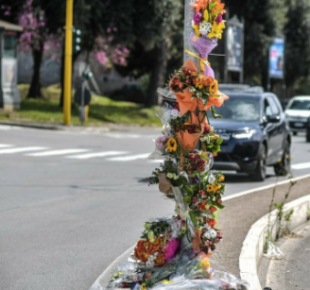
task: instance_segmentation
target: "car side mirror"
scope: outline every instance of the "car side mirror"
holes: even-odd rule
[[[267,116],[267,122],[270,123],[278,123],[280,120],[281,119],[279,115],[270,115],[272,116]]]

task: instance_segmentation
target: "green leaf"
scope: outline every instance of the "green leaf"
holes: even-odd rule
[[[198,226],[195,213],[192,211],[190,211],[189,215],[190,213],[190,217],[195,227],[197,228]]]
[[[212,105],[211,110],[212,114],[215,119],[219,118],[223,118],[221,115],[217,114],[216,113],[216,112],[213,106]]]
[[[184,188],[187,192],[188,193],[191,195],[195,194],[194,193],[193,189],[189,186],[187,185],[185,185]]]

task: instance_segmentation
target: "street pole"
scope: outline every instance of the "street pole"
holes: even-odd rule
[[[2,76],[2,61],[4,50],[4,40],[3,36],[4,32],[4,28],[2,27],[0,27],[0,108],[3,108],[4,106],[3,90],[2,87],[3,83],[2,82],[3,77]]]
[[[71,105],[72,83],[72,43],[73,21],[73,0],[67,0],[66,5],[66,15],[65,38],[65,60],[64,83],[64,125],[70,125],[71,121]]]
[[[190,55],[185,52],[186,49],[192,52],[196,51],[192,44],[191,45],[190,36],[192,29],[192,25],[191,25],[193,17],[194,11],[194,9],[190,6],[193,2],[193,0],[184,0],[184,26],[184,45],[183,60],[185,63],[187,59],[191,59],[197,66],[198,64],[198,63],[197,59]]]

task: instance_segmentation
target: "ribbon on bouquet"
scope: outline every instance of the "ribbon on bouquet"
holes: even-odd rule
[[[187,49],[186,48],[185,52],[190,55],[198,59],[199,61],[200,69],[201,71],[205,71],[206,69],[205,70],[205,65],[210,66],[210,62],[208,62],[208,58],[201,58],[199,55],[192,52]]]

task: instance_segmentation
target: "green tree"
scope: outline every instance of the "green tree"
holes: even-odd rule
[[[265,87],[267,83],[268,56],[269,48],[276,33],[276,24],[274,16],[272,15],[273,1],[271,0],[254,0],[250,1],[238,0],[225,0],[226,6],[231,16],[236,15],[245,20],[245,28],[244,69],[247,81],[258,79]]]
[[[309,2],[305,0],[299,0],[294,3],[287,1],[288,8],[287,15],[287,22],[284,28],[284,30],[286,41],[285,67],[286,71],[286,82],[287,86],[292,87],[297,80],[303,77],[309,77],[310,57],[310,41],[309,34],[310,36],[309,6]]]
[[[174,40],[179,45],[184,41],[181,33],[179,32],[183,30],[182,22],[183,16],[183,0],[168,0],[156,1],[130,0],[128,1],[121,1],[115,2],[109,1],[105,1],[102,17],[102,21],[106,27],[117,27],[117,33],[115,33],[115,41],[128,43],[131,54],[128,61],[128,67],[120,70],[121,73],[139,76],[145,73],[150,73],[150,80],[145,105],[150,106],[157,104],[157,95],[156,91],[159,86],[163,86],[166,80],[167,62],[169,59],[173,62],[178,62],[181,54],[176,53],[174,58],[169,52],[170,48],[176,44],[171,42]],[[180,48],[178,52],[183,50]]]

